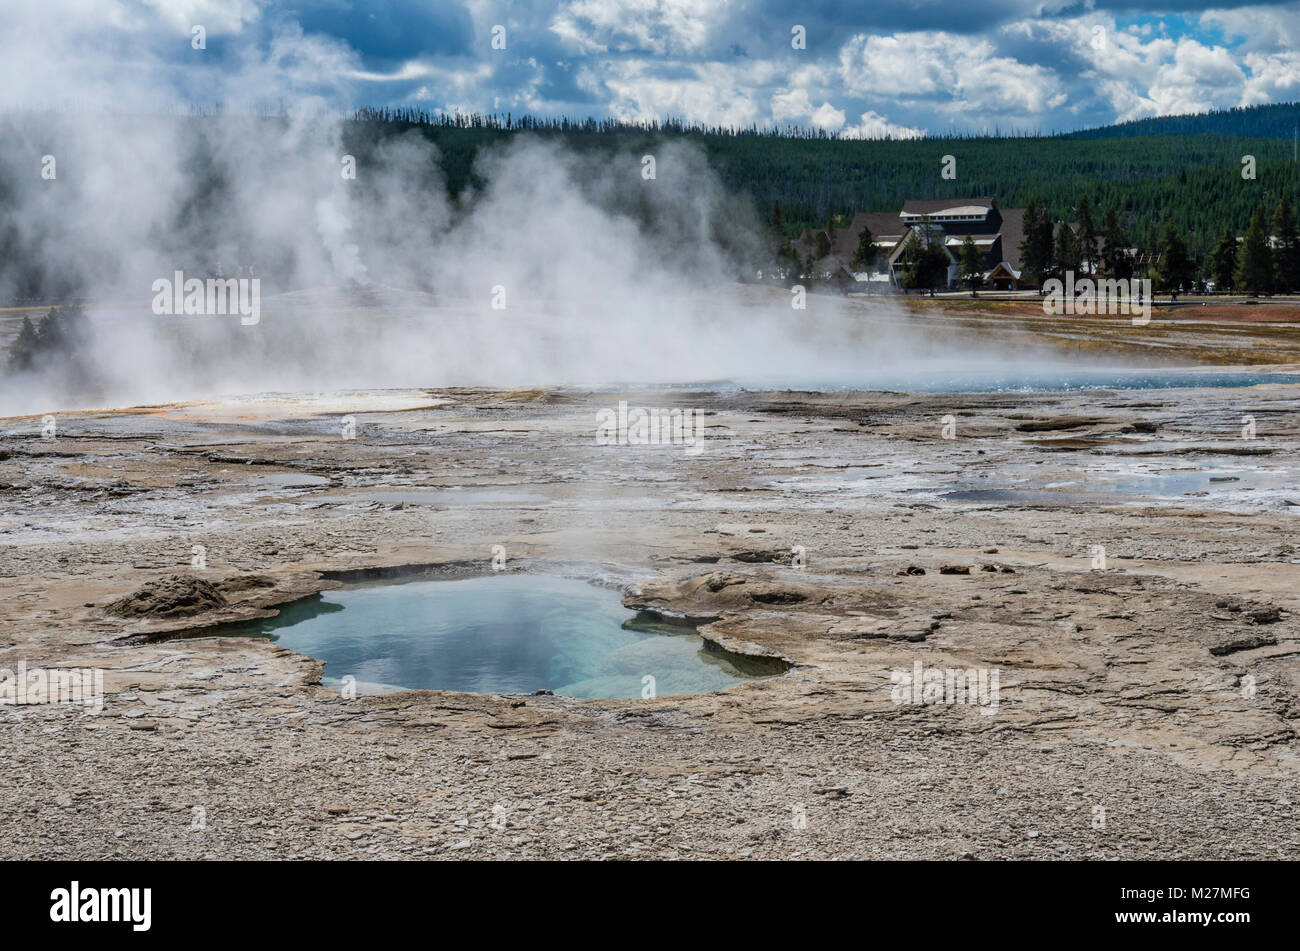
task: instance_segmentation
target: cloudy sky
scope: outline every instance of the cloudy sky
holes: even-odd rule
[[[1060,131],[1133,118],[1300,99],[1300,2],[1240,4],[1194,0],[957,0],[900,0],[891,3],[757,0],[237,0],[3,0],[0,4],[0,106],[152,108],[221,102],[265,109],[411,104],[431,110],[504,112],[634,119],[674,116],[705,123],[816,126],[854,137],[1000,129]],[[195,49],[195,27],[203,27],[204,49]]]

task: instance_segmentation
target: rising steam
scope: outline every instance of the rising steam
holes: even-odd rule
[[[285,116],[264,117],[246,110],[200,117],[144,111],[166,95],[138,71],[116,76],[94,74],[84,37],[44,33],[10,10],[0,52],[29,70],[22,83],[2,95],[0,165],[0,298],[42,298],[69,293],[90,299],[81,368],[0,378],[0,416],[174,400],[227,393],[372,387],[843,378],[917,354],[914,334],[864,326],[863,309],[813,297],[808,311],[795,310],[786,289],[736,285],[763,264],[765,238],[748,197],[727,193],[701,150],[677,140],[613,151],[573,150],[554,140],[521,135],[479,153],[475,190],[451,196],[443,179],[437,148],[417,132],[369,139],[303,91],[302,65],[341,54],[290,30],[278,34],[267,58],[212,77],[217,91],[234,96],[279,92],[293,98]],[[255,276],[262,281],[262,316],[252,327],[232,317],[155,315],[150,308],[153,283],[179,271],[188,277]],[[65,108],[77,99],[72,83],[85,83],[90,111]],[[12,107],[52,103],[64,108],[31,113]],[[654,156],[654,177],[643,175],[645,154]],[[895,315],[890,304],[872,306],[875,315]],[[335,76],[341,64],[332,59],[320,73]],[[51,158],[57,174],[41,175]]]

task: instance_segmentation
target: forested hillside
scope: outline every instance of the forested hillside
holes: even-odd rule
[[[342,146],[363,164],[386,139],[413,132],[437,144],[447,187],[460,196],[476,185],[476,161],[484,149],[519,135],[541,136],[588,153],[651,153],[666,140],[684,140],[701,147],[731,193],[735,207],[718,233],[739,235],[749,223],[768,221],[774,202],[781,205],[781,222],[788,237],[834,218],[846,223],[858,211],[897,211],[906,199],[993,196],[1004,207],[1022,207],[1039,200],[1057,220],[1073,220],[1076,203],[1085,194],[1098,220],[1113,209],[1128,240],[1141,249],[1156,249],[1170,224],[1186,241],[1193,260],[1206,261],[1227,230],[1241,236],[1260,206],[1271,215],[1284,195],[1300,206],[1300,164],[1294,160],[1291,133],[1300,105],[1291,104],[1151,120],[1060,136],[953,136],[906,140],[851,140],[811,131],[707,128],[672,121],[643,125],[591,120],[577,122],[509,116],[443,116],[408,110],[362,110],[342,121]],[[149,123],[178,123],[196,134],[183,137],[194,142],[184,227],[228,231],[228,240],[237,240],[240,223],[207,209],[220,207],[223,185],[203,150],[226,146],[214,116],[52,118],[42,113],[0,115],[0,139],[11,162],[0,162],[0,292],[9,298],[34,299],[75,296],[78,286],[108,279],[86,263],[87,254],[56,262],[21,235],[45,234],[45,248],[69,246],[56,236],[75,227],[79,206],[58,204],[63,190],[45,189],[49,197],[29,202],[43,182],[33,175],[44,152],[56,153],[71,182],[101,169],[98,155],[80,155],[71,138],[51,132],[79,120],[111,125],[115,141],[136,142]],[[289,120],[275,117],[246,118],[239,135],[277,142]],[[278,256],[274,249],[249,249],[253,256],[274,275]],[[946,156],[952,156],[955,177],[942,177]],[[1249,157],[1254,177],[1243,177],[1243,159]],[[636,214],[636,198],[629,191],[629,213]],[[28,208],[19,228],[17,207]],[[32,207],[45,209],[33,221]]]
[[[1156,117],[1129,121],[1108,126],[1071,133],[1066,137],[1081,138],[1107,138],[1158,135],[1201,135],[1205,134],[1239,136],[1245,138],[1281,138],[1292,140],[1300,123],[1300,103],[1284,103],[1213,111],[1201,114]]]
[[[779,200],[788,233],[860,211],[896,211],[906,199],[993,195],[1004,207],[1023,207],[1035,198],[1044,202],[1053,216],[1067,220],[1078,198],[1087,192],[1094,210],[1116,208],[1126,229],[1138,246],[1154,246],[1168,222],[1187,235],[1193,254],[1207,253],[1226,226],[1242,233],[1261,201],[1272,206],[1283,192],[1300,198],[1300,164],[1294,163],[1289,127],[1285,139],[1263,133],[1278,130],[1300,112],[1300,104],[1151,120],[1151,130],[1170,130],[1186,119],[1199,129],[1226,128],[1251,130],[1250,138],[1219,131],[1177,135],[1136,135],[1119,126],[1082,135],[1042,137],[934,137],[917,140],[850,140],[806,133],[716,129],[669,124],[648,129],[608,122],[538,124],[509,117],[440,117],[367,111],[358,115],[348,134],[356,148],[396,131],[417,128],[440,146],[449,187],[456,192],[473,182],[473,158],[480,148],[526,129],[533,134],[563,137],[568,144],[581,149],[651,149],[662,138],[687,138],[703,147],[729,187],[756,204],[763,215]],[[945,155],[956,158],[956,179],[940,177]],[[1243,178],[1243,156],[1255,159],[1255,179]]]

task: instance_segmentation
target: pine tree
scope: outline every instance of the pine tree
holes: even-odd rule
[[[1068,223],[1061,223],[1058,228],[1054,251],[1054,269],[1064,280],[1067,273],[1073,273],[1077,278],[1081,276],[1081,268],[1082,250],[1078,235]]]
[[[767,246],[770,250],[773,265],[777,266],[784,253],[784,247],[787,241],[781,216],[779,201],[774,201],[772,207],[771,214],[768,221],[766,239]]]
[[[24,316],[19,333],[10,347],[8,364],[11,372],[22,372],[34,369],[39,361],[40,349],[40,337],[29,316]]]
[[[1264,207],[1259,205],[1244,236],[1238,255],[1236,284],[1252,296],[1270,293],[1273,285],[1273,258],[1269,243],[1267,220]]]
[[[908,288],[929,290],[932,297],[934,289],[944,283],[950,259],[947,253],[931,235],[928,222],[923,218],[919,227],[912,231],[900,260],[903,265],[902,284]]]
[[[797,277],[800,264],[797,248],[787,239],[782,244],[778,251],[776,262],[777,272],[782,279],[787,279],[791,277]]]
[[[925,268],[924,259],[924,244],[918,232],[914,231],[907,236],[902,252],[898,258],[898,262],[901,266],[899,277],[900,282],[903,287],[909,289],[918,289],[922,287]]]
[[[1045,207],[1038,200],[1030,201],[1024,213],[1023,228],[1023,235],[1020,248],[1023,272],[1029,277],[1031,282],[1041,287],[1044,278],[1050,271],[1052,260],[1052,221]]]
[[[791,274],[798,264],[796,251],[785,234],[779,201],[774,201],[768,224],[767,241],[770,252],[769,268],[774,277],[783,278]]]
[[[984,282],[984,257],[976,245],[971,235],[967,234],[964,238],[961,246],[960,261],[960,281],[971,289],[972,296],[976,296],[977,288]]]
[[[784,239],[784,227],[780,208],[780,204],[778,200],[774,200],[769,221],[769,227],[773,234],[779,238]]]
[[[1086,193],[1080,197],[1076,210],[1076,215],[1081,258],[1086,267],[1086,271],[1091,274],[1096,271],[1100,262],[1098,258],[1099,238],[1094,220],[1092,216],[1089,199]]]
[[[813,255],[815,260],[819,262],[831,253],[831,241],[825,230],[817,232],[815,239]]]
[[[858,245],[852,258],[851,265],[854,269],[861,269],[869,267],[879,255],[881,248],[874,242],[874,237],[869,228],[864,225],[859,235]]]
[[[60,312],[57,307],[52,307],[49,311],[41,320],[37,328],[41,351],[48,354],[55,354],[64,352],[70,344]]]
[[[1300,290],[1300,235],[1297,231],[1297,224],[1289,196],[1284,194],[1273,221],[1273,230],[1279,244],[1274,250],[1275,278],[1276,290],[1293,293]]]
[[[1150,287],[1153,289],[1159,286],[1160,282],[1160,275],[1159,270],[1155,264],[1149,264],[1144,271],[1140,275],[1142,279],[1150,282]]]
[[[1187,244],[1172,223],[1167,223],[1162,241],[1163,254],[1159,270],[1160,285],[1171,292],[1176,293],[1192,288],[1195,280],[1196,267],[1190,256]]]
[[[1231,228],[1227,228],[1212,253],[1212,274],[1215,285],[1215,292],[1220,293],[1231,291],[1235,285],[1235,274],[1238,251],[1238,242]]]
[[[1128,250],[1128,238],[1120,225],[1117,211],[1112,207],[1105,212],[1104,222],[1102,260],[1107,276],[1113,279],[1129,280],[1133,273],[1133,262]]]

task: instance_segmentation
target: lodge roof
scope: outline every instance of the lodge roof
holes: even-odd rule
[[[909,229],[900,219],[896,213],[857,213],[848,226],[837,231],[834,251],[843,261],[850,261],[857,249],[860,234],[864,226],[870,229],[875,241],[884,251],[888,252],[904,238]]]
[[[934,199],[906,200],[898,217],[925,215],[933,216],[942,215],[955,215],[968,216],[985,215],[997,205],[992,197],[983,198]]]

